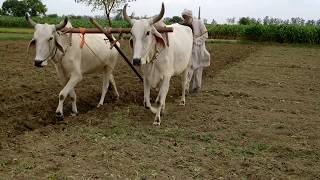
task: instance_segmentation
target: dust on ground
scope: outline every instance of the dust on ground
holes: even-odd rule
[[[0,95],[0,176],[5,179],[111,179],[123,179],[127,177],[131,179],[215,179],[269,179],[273,178],[286,179],[320,179],[320,137],[320,117],[319,48],[312,48],[272,45],[244,44],[235,43],[229,44],[220,43],[208,44],[208,48],[213,57],[214,65],[205,70],[203,92],[195,96],[188,96],[186,107],[178,106],[177,101],[181,92],[179,78],[173,78],[166,104],[166,113],[160,128],[152,126],[153,114],[143,108],[143,89],[140,81],[121,59],[118,64],[115,77],[121,98],[117,102],[110,91],[102,108],[95,108],[99,100],[101,87],[101,74],[88,75],[76,88],[80,115],[76,117],[66,117],[64,122],[57,122],[54,115],[58,100],[58,94],[62,87],[58,83],[52,64],[43,69],[34,68],[31,59],[26,57],[26,41],[1,41],[0,46],[0,80],[1,84]],[[65,102],[65,116],[70,115],[71,103]],[[126,53],[130,54],[128,47],[124,46]]]

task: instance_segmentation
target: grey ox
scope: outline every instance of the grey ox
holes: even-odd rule
[[[156,114],[153,125],[160,125],[161,121],[160,117],[165,108],[165,102],[168,91],[169,90],[170,80],[172,76],[182,74],[182,95],[180,105],[185,105],[185,93],[189,86],[189,82],[187,82],[187,76],[190,69],[193,41],[193,37],[191,28],[177,24],[172,25],[173,29],[173,33],[168,33],[168,37],[164,38],[156,29],[155,26],[162,26],[166,25],[160,20],[163,18],[165,10],[163,2],[160,14],[149,19],[143,19],[139,20],[131,19],[127,14],[127,6],[126,4],[123,10],[123,16],[125,20],[129,22],[132,26],[131,32],[132,36],[130,43],[133,49],[133,64],[140,66],[143,73],[144,85],[144,106]],[[159,93],[156,102],[159,106],[157,107],[153,107],[150,102],[150,89],[159,87]]]
[[[83,78],[84,74],[98,72],[103,72],[103,84],[101,98],[98,107],[103,105],[106,93],[107,93],[109,82],[111,82],[118,99],[119,96],[113,76],[113,71],[118,58],[118,51],[114,48],[110,50],[110,43],[106,43],[104,39],[105,38],[103,34],[85,34],[85,44],[82,49],[80,46],[81,39],[79,34],[70,34],[72,33],[64,34],[59,31],[65,27],[71,28],[72,26],[67,17],[66,19],[58,25],[40,24],[35,23],[27,14],[26,16],[27,21],[35,28],[34,36],[28,47],[28,50],[31,45],[36,45],[36,55],[34,61],[34,65],[38,67],[43,67],[47,65],[49,60],[53,60],[60,83],[64,87],[59,94],[59,103],[56,112],[56,116],[63,119],[63,104],[68,94],[71,98],[72,102],[72,116],[77,115],[78,111],[77,109],[75,87]]]

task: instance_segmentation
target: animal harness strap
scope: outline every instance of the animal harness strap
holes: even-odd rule
[[[82,49],[84,46],[85,42],[85,38],[86,28],[79,28],[80,33],[82,36],[81,37],[80,48]]]

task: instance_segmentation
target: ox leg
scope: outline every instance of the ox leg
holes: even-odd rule
[[[151,85],[150,87],[149,82],[146,81],[148,80],[145,80],[143,81],[144,85],[144,107],[148,109],[152,108],[151,107],[150,96]]]
[[[191,68],[188,68],[187,73],[186,77],[187,75],[186,82],[186,93],[189,94],[190,92],[191,86],[190,88],[190,83],[192,83],[193,73],[194,75],[194,70],[190,67]]]
[[[179,105],[184,106],[185,106],[185,99],[186,91],[188,88],[189,83],[188,82],[188,70],[185,70],[182,75],[182,93],[181,100]]]
[[[76,116],[78,113],[76,102],[76,97],[77,99],[74,87],[69,94],[70,98],[71,96],[72,106],[72,111],[71,116]]]
[[[110,82],[110,78],[112,71],[110,69],[106,69],[108,70],[104,71],[103,77],[103,81],[102,92],[100,100],[98,105],[97,106],[98,108],[102,106],[104,104],[104,100],[109,87]]]
[[[159,94],[160,104],[157,110],[154,123],[152,124],[156,125],[160,125],[161,123],[161,111],[163,111],[165,107],[165,102],[167,94],[169,90],[170,82],[171,77],[164,77],[163,81],[160,88]]]
[[[144,106],[146,109],[150,109],[153,113],[157,113],[157,109],[153,107],[152,106],[150,100],[150,92],[151,88],[150,84],[146,79],[145,77],[144,80],[145,78],[144,83],[143,81],[144,85]]]
[[[63,104],[68,94],[72,93],[71,92],[77,84],[79,82],[82,80],[82,75],[78,74],[76,75],[71,75],[71,77],[64,88],[63,88],[59,94],[59,104],[56,111],[56,116],[59,118],[63,118]]]
[[[159,105],[160,103],[160,89],[159,89],[162,85],[162,79],[159,83],[159,84],[156,90],[159,91],[158,95],[155,101],[155,103]]]
[[[114,78],[113,74],[111,74],[110,77],[110,81],[112,85],[112,86],[114,89],[114,93],[116,97],[117,100],[119,100],[119,95],[116,84]]]

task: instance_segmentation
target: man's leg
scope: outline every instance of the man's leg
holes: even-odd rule
[[[200,67],[194,71],[192,81],[192,93],[198,93],[201,89],[202,81],[202,77],[203,67]]]

